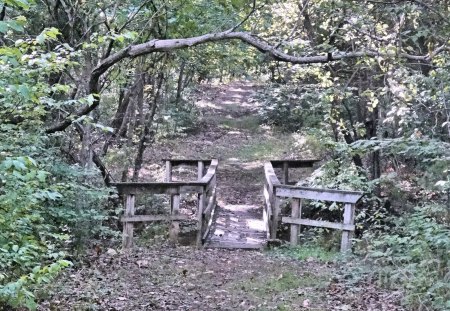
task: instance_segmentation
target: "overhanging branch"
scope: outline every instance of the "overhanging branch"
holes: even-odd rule
[[[99,89],[98,83],[101,76],[110,68],[119,62],[126,58],[132,58],[158,52],[167,52],[191,47],[203,44],[229,40],[239,40],[255,48],[275,60],[295,64],[303,64],[326,63],[346,59],[366,57],[399,57],[414,61],[429,62],[432,58],[438,54],[450,50],[446,45],[442,46],[429,54],[423,55],[415,55],[403,53],[397,54],[393,53],[391,54],[381,53],[374,51],[338,52],[314,56],[298,56],[290,55],[281,51],[259,38],[247,32],[236,32],[231,29],[226,31],[217,33],[211,33],[195,37],[175,39],[154,39],[141,44],[131,45],[121,50],[102,60],[93,70],[90,76],[89,85],[89,93],[95,95],[95,102],[88,106],[85,106],[78,111],[61,122],[52,126],[45,131],[48,133],[52,133],[63,130],[72,124],[73,120],[79,117],[87,114],[94,110],[99,104],[100,98],[98,97]]]

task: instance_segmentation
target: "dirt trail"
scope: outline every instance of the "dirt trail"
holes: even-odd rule
[[[51,286],[49,296],[41,303],[40,310],[368,310],[404,310],[396,306],[400,293],[380,290],[366,278],[363,271],[351,273],[353,264],[345,261],[318,260],[305,251],[280,250],[270,251],[211,249],[197,250],[189,246],[171,246],[165,242],[166,236],[156,236],[148,246],[137,247],[130,253],[123,253],[119,250],[109,249],[99,255],[95,254],[88,258],[84,264],[65,273]],[[196,158],[216,158],[220,159],[218,202],[222,210],[223,222],[236,220],[255,231],[258,224],[247,220],[261,220],[263,161],[270,158],[293,157],[300,150],[305,154],[295,135],[278,134],[259,124],[255,114],[259,104],[250,100],[256,86],[246,83],[232,83],[224,86],[205,87],[197,104],[203,115],[203,127],[196,133],[154,146],[145,156],[151,162],[144,171],[145,179],[161,180],[163,172],[160,159],[171,157]]]

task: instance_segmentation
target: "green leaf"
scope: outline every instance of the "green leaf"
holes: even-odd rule
[[[6,33],[9,28],[8,23],[4,21],[0,21],[0,32],[2,33]]]
[[[27,85],[23,85],[23,84],[18,87],[18,91],[21,95],[27,99],[31,99],[30,92],[30,90]]]

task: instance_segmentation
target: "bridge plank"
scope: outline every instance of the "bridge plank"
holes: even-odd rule
[[[355,225],[349,224],[335,223],[331,222],[314,220],[308,219],[303,219],[288,217],[282,217],[282,222],[284,223],[300,225],[304,225],[317,227],[321,227],[334,229],[348,231],[354,231],[355,229]]]

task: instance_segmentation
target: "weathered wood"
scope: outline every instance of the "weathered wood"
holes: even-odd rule
[[[197,221],[198,223],[197,246],[201,248],[202,239],[203,219],[204,211],[208,214],[209,220],[206,230],[209,230],[210,222],[215,208],[216,194],[215,190],[216,184],[216,172],[218,165],[218,159],[208,160],[190,159],[186,160],[178,159],[165,159],[166,170],[165,175],[165,182],[146,182],[140,183],[136,182],[126,183],[112,183],[111,185],[116,187],[119,193],[127,195],[127,200],[125,208],[126,212],[122,220],[124,223],[124,238],[123,243],[125,249],[132,246],[133,222],[145,222],[163,220],[171,220],[172,222],[169,235],[172,241],[176,242],[179,232],[179,221],[188,218],[183,215],[179,215],[180,194],[185,193],[198,193],[198,199]],[[134,201],[135,195],[140,193],[153,194],[171,194],[171,216],[157,215],[142,215],[134,216]],[[198,180],[185,182],[172,182],[172,172],[173,166],[182,164],[197,165],[198,169]],[[212,194],[208,201],[208,205],[205,210],[206,194],[212,191]],[[210,164],[206,174],[204,174],[205,170],[205,163]]]
[[[198,161],[197,168],[198,166],[198,180],[201,180],[203,178],[204,174],[205,165],[203,161]]]
[[[251,249],[251,250],[264,248],[265,244],[255,243],[247,243],[243,242],[241,243],[237,242],[233,242],[228,242],[214,243],[209,243],[204,247],[209,248],[214,248],[235,249]]]
[[[142,183],[112,183],[111,185],[116,187],[119,193],[124,194],[138,194],[142,193],[149,194],[170,194],[193,193],[202,193],[204,190],[205,182],[194,181],[196,182],[174,182],[160,183],[156,182]]]
[[[171,182],[172,180],[172,165],[171,161],[168,160],[164,163],[166,164],[165,177],[165,181],[167,182]]]
[[[197,233],[196,242],[197,248],[201,248],[202,244],[202,233],[203,217],[203,213],[205,202],[205,194],[201,193],[203,194],[198,194],[198,199],[197,218]]]
[[[272,196],[270,192],[269,187],[266,182],[263,189],[263,194],[265,202],[270,204],[271,199],[272,201]]]
[[[177,243],[178,241],[178,237],[180,229],[179,226],[179,221],[175,219],[173,219],[169,231],[169,238],[173,243]],[[171,212],[172,216],[178,216],[179,214],[180,199],[180,195],[178,194],[173,196],[172,208]]]
[[[125,222],[123,226],[123,248],[126,249],[131,248],[133,245],[133,231],[134,227],[133,223],[129,222]],[[126,197],[125,207],[125,211],[124,215],[127,217],[131,217],[134,216],[135,210],[135,195],[133,194],[128,194]]]
[[[282,222],[285,223],[291,224],[304,225],[317,227],[332,228],[330,229],[345,230],[352,231],[355,229],[355,225],[348,224],[336,223],[331,222],[314,220],[306,219],[302,219],[290,217],[282,217]]]
[[[274,239],[276,238],[276,234],[278,227],[279,200],[275,195],[275,187],[281,185],[280,181],[278,179],[270,162],[264,163],[265,181],[265,185],[264,196],[266,201],[267,213],[267,220],[270,230],[270,237]]]
[[[217,159],[213,159],[212,161],[211,159],[211,163],[208,169],[206,174],[201,178],[200,182],[201,182],[204,184],[209,184],[213,178],[216,174],[216,172],[218,165],[218,161]]]
[[[351,250],[352,244],[352,240],[354,233],[354,222],[355,208],[354,204],[350,204],[346,203],[344,207],[344,214],[343,221],[344,225],[353,227],[353,230],[344,231],[342,232],[341,245],[341,252],[346,252],[350,250]]]
[[[211,212],[214,207],[216,203],[216,188],[214,188],[210,197],[209,198],[207,207],[203,210],[203,215],[206,215]]]
[[[289,182],[289,164],[288,162],[284,162],[283,165],[283,184],[287,185]]]
[[[358,191],[349,191],[329,189],[311,188],[296,186],[280,185],[276,187],[275,192],[276,196],[283,197],[299,198],[315,200],[330,201],[346,203],[356,203],[363,195],[363,193]]]
[[[214,189],[207,207],[204,212],[205,218],[209,213],[209,217],[206,226],[205,231],[202,238],[202,241],[205,241],[209,233],[210,229],[212,225],[213,220],[216,208],[216,188],[214,188]],[[210,209],[210,213],[209,211]]]
[[[273,187],[281,184],[276,175],[273,168],[271,163],[269,162],[268,162],[264,164],[265,175],[269,188],[270,191],[273,191]]]
[[[263,220],[264,222],[267,235],[267,239],[271,238],[270,237],[270,225],[269,216],[270,218],[269,210],[271,209],[270,200],[270,196],[268,191],[268,187],[266,183],[265,183],[263,192],[264,194],[265,204],[263,208]]]
[[[170,160],[166,160],[165,180],[167,182],[171,182],[172,180],[172,163]],[[170,196],[170,209],[171,213],[172,213],[174,198],[173,199],[174,195],[172,193]]]
[[[301,219],[301,207],[302,203],[301,199],[292,199],[291,206],[291,214],[292,218],[297,219]],[[300,225],[296,224],[291,224],[290,227],[290,243],[293,247],[294,246],[298,245],[298,235],[300,231]]]
[[[280,200],[278,197],[274,197],[272,208],[272,222],[271,235],[271,239],[276,239],[277,235],[279,218],[280,208]]]
[[[205,163],[205,165],[209,165],[211,163],[211,159],[161,159],[164,161],[170,161],[173,166],[179,166],[183,165],[192,166],[197,166],[199,161],[201,161]]]
[[[184,220],[188,220],[190,219],[188,215],[137,215],[133,216],[124,216],[119,220],[124,223],[129,222],[144,222],[163,221],[172,221],[176,220],[179,221]]]
[[[270,160],[270,162],[273,168],[283,168],[285,164],[286,163],[289,167],[290,168],[304,168],[313,167],[315,162],[316,163],[320,161],[319,159],[305,159],[303,160]]]

